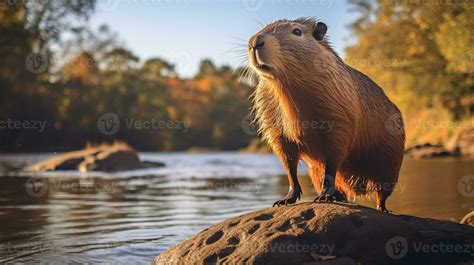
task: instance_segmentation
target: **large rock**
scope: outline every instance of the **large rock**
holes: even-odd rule
[[[231,264],[253,263],[258,264],[462,264],[474,261],[474,227],[451,222],[407,216],[382,213],[373,209],[346,203],[313,203],[307,202],[289,206],[268,208],[231,218],[212,226],[189,239],[166,250],[153,260],[153,264],[212,264],[216,263]]]
[[[137,152],[127,145],[123,143],[117,143],[110,145],[104,144],[97,146],[88,147],[82,150],[68,152],[34,164],[27,167],[26,170],[31,171],[44,171],[67,170],[78,170],[82,172],[95,171],[115,172],[118,171],[130,170],[164,166],[164,164],[157,162],[152,162],[140,161]]]

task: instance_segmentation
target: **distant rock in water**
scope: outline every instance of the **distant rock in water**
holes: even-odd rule
[[[302,264],[450,264],[471,264],[474,259],[472,247],[474,243],[474,227],[447,221],[442,221],[411,216],[386,214],[370,208],[347,203],[316,203],[307,202],[289,206],[267,208],[231,218],[208,228],[185,241],[166,250],[154,259],[153,264]]]
[[[82,172],[95,171],[113,172],[158,167],[163,167],[164,163],[154,162],[140,161],[137,152],[127,144],[118,142],[110,145],[106,144],[102,144],[98,146],[91,146],[81,150],[68,152],[34,164],[27,167],[26,170],[31,171],[45,171],[68,170],[78,170]]]
[[[447,149],[454,150],[458,150],[461,155],[465,157],[469,157],[474,158],[474,127],[468,127],[460,130],[455,133],[447,143],[446,145]]]
[[[416,145],[406,149],[405,151],[405,155],[415,158],[422,158],[445,157],[461,157],[474,158],[474,125],[470,127],[468,126],[459,130],[447,141],[446,145],[432,144],[428,143]]]
[[[428,143],[424,144],[422,144],[413,146],[405,150],[405,155],[415,158],[424,158],[445,157],[458,157],[462,154],[457,150],[449,150],[442,145],[435,145]]]

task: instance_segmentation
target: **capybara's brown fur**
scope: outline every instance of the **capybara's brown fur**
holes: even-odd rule
[[[385,201],[392,192],[397,180],[403,157],[405,135],[400,111],[389,99],[378,85],[365,75],[347,65],[343,61],[332,49],[325,35],[327,29],[326,25],[311,18],[302,18],[294,20],[280,20],[267,25],[250,39],[248,47],[251,68],[257,73],[258,83],[253,97],[256,120],[263,138],[267,141],[286,169],[291,188],[286,198],[276,202],[277,205],[293,203],[300,197],[301,189],[296,176],[297,163],[301,159],[307,163],[313,184],[318,193],[336,200],[343,200],[349,197],[375,194],[378,208],[385,211]]]

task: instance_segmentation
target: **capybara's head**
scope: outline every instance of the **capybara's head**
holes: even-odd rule
[[[324,23],[318,21],[312,18],[300,18],[295,20],[279,20],[267,25],[261,30],[251,37],[248,43],[248,53],[251,66],[261,78],[280,79],[294,78],[303,73],[308,73],[309,69],[313,73],[318,71],[318,69],[313,69],[324,66],[317,62],[327,61],[327,57],[331,56],[329,45],[325,38],[327,27]]]

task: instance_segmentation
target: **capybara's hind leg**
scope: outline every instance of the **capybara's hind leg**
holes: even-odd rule
[[[339,190],[336,186],[336,189],[333,194],[334,198],[334,201],[341,202],[347,202],[347,198],[346,194],[343,191]]]
[[[390,189],[390,191],[378,190],[376,196],[377,210],[379,210],[386,213],[392,213],[386,207],[386,201],[392,192]]]
[[[319,194],[314,200],[314,202],[340,201],[346,201],[346,197],[345,193],[339,190],[336,186],[336,180],[337,170],[334,169],[330,167],[326,166],[325,169],[325,174],[324,174]]]

